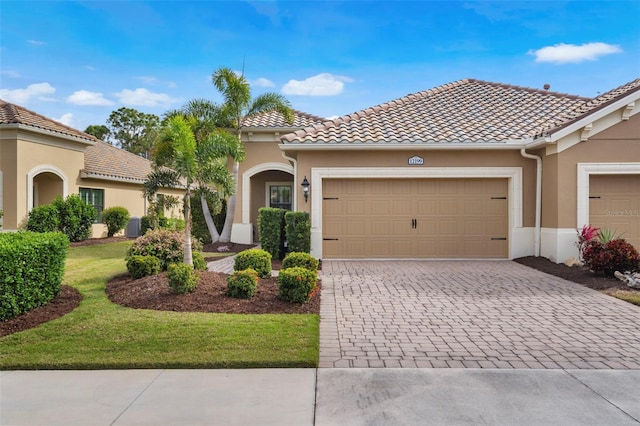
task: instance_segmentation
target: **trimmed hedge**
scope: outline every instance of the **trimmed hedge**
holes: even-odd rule
[[[242,271],[249,268],[255,270],[260,278],[269,278],[271,275],[271,254],[264,250],[260,249],[251,249],[240,252],[235,256],[234,271]]]
[[[308,253],[296,252],[289,252],[285,257],[282,263],[282,268],[280,269],[285,269],[293,267],[302,267],[311,271],[317,272],[319,265],[319,261]]]
[[[64,269],[69,241],[65,235],[59,232],[47,233],[17,232],[19,233],[0,233],[0,320],[4,321],[46,304],[55,298],[60,293],[60,286],[64,273]]]
[[[26,230],[28,231],[40,233],[49,232],[56,232],[59,227],[59,216],[57,208],[52,205],[43,205],[41,206],[35,207],[29,212],[26,225]]]
[[[135,280],[147,276],[155,275],[159,273],[161,269],[160,261],[157,257],[148,255],[144,256],[138,255],[134,255],[127,258],[126,266],[128,271]]]
[[[284,300],[294,303],[307,303],[317,285],[317,273],[301,267],[293,267],[286,269],[281,269],[279,273],[278,279],[279,297]]]
[[[236,298],[249,299],[254,295],[257,289],[258,279],[258,274],[254,269],[250,268],[241,271],[236,271],[231,275],[227,277],[227,295]]]
[[[130,219],[130,215],[127,209],[123,207],[119,206],[115,206],[103,210],[102,215],[102,223],[107,226],[107,236],[110,237],[114,236],[117,233],[125,228]]]
[[[98,215],[96,209],[85,202],[76,194],[71,194],[64,200],[59,196],[55,198],[52,204],[58,210],[59,218],[59,230],[68,236],[70,242],[77,242],[86,240],[91,236],[92,226]]]
[[[309,213],[297,211],[299,212],[286,212],[285,217],[285,230],[288,252],[299,252],[310,253],[311,246],[310,217]]]
[[[150,230],[144,235],[137,238],[127,252],[126,258],[136,255],[144,255],[154,256],[160,260],[161,268],[164,272],[170,263],[181,263],[184,259],[184,248],[185,238],[184,233],[159,229],[161,230]],[[203,269],[204,259],[201,254],[202,249],[202,245],[197,239],[193,238],[192,243],[193,258],[196,269]]]
[[[282,259],[285,250],[284,243],[285,239],[284,222],[284,217],[287,210],[276,208],[264,207],[259,209],[259,233],[262,249],[270,253],[273,258],[278,259]]]
[[[170,288],[172,289],[174,293],[183,294],[194,291],[197,286],[200,278],[198,274],[191,265],[183,263],[173,263],[168,266],[167,273]]]

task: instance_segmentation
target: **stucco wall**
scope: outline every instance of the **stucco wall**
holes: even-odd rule
[[[479,150],[475,151],[447,150],[438,151],[432,150],[418,151],[376,151],[342,150],[338,147],[335,151],[299,151],[297,155],[299,181],[305,175],[310,177],[312,167],[398,167],[416,169],[459,167],[479,168],[486,167],[521,167],[523,172],[523,227],[531,227],[535,225],[535,160],[523,158],[518,150]],[[424,157],[424,166],[408,166],[408,158],[417,155]],[[298,210],[310,211],[310,204],[298,203]],[[302,191],[300,185],[295,185],[295,189],[298,193],[298,199],[302,201]]]
[[[543,160],[544,177],[543,181],[543,227],[552,228],[575,228],[577,215],[577,163],[613,163],[640,162],[640,114],[636,114],[627,121],[623,121],[591,137],[587,141],[579,143],[559,153],[545,156]]]

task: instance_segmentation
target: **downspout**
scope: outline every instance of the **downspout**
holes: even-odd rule
[[[282,151],[281,153],[283,158],[293,163],[294,171],[294,182],[293,186],[294,206],[294,211],[298,211],[297,200],[298,200],[297,193],[298,193],[297,188],[297,160],[294,158],[286,155],[286,151]]]
[[[520,152],[523,157],[536,160],[536,202],[535,225],[535,234],[534,239],[535,249],[534,247],[536,257],[540,256],[541,246],[541,200],[542,178],[542,160],[540,156],[527,153],[525,148],[521,148]]]

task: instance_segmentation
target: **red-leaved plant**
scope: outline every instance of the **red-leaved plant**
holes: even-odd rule
[[[597,273],[601,272],[606,276],[613,276],[616,271],[623,272],[635,272],[640,270],[640,255],[633,245],[630,244],[623,239],[614,239],[605,243],[596,238],[592,238],[583,245],[581,253],[584,263],[590,270]]]
[[[578,240],[576,244],[578,248],[579,252],[580,260],[584,262],[584,257],[583,253],[585,249],[586,244],[591,240],[597,237],[599,234],[600,229],[589,225],[584,225],[581,230],[578,230]]]

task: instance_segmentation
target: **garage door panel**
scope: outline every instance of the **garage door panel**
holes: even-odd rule
[[[508,236],[507,199],[496,202],[490,198],[507,196],[507,179],[326,179],[322,186],[333,192],[323,191],[323,197],[334,197],[338,200],[325,201],[323,205],[323,237],[339,238],[341,242],[325,241],[323,254],[326,258],[395,257],[507,257],[507,241],[490,241],[493,236]],[[344,223],[341,229],[335,222]],[[334,202],[343,207],[333,207]],[[337,235],[329,235],[330,230]]]
[[[589,221],[592,226],[609,229],[617,234],[624,233],[622,237],[637,248],[640,248],[640,175],[590,175]]]

